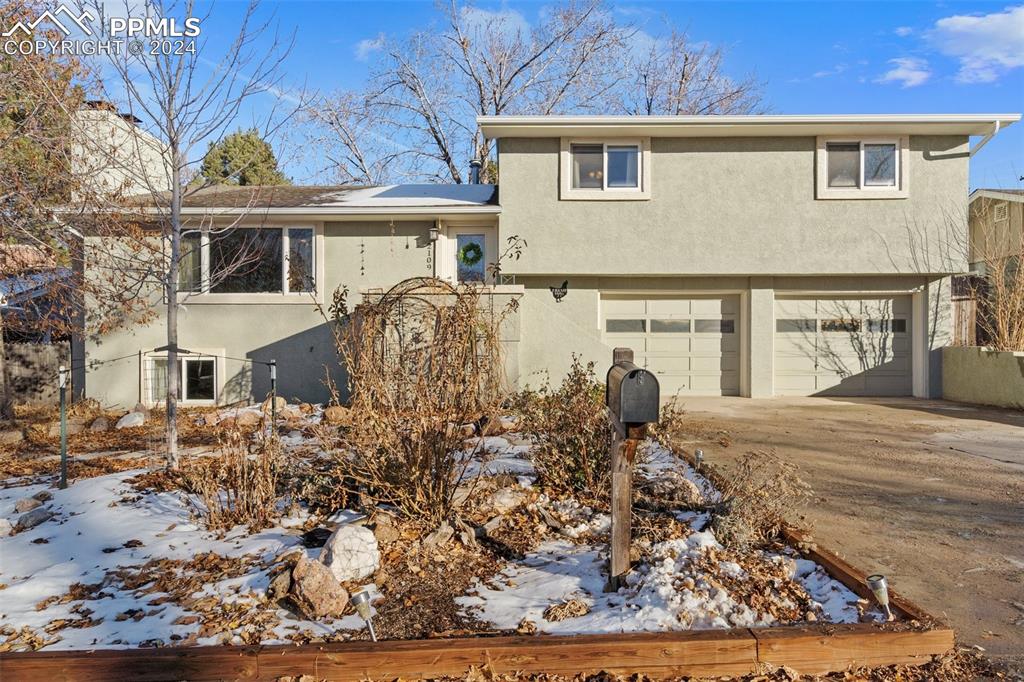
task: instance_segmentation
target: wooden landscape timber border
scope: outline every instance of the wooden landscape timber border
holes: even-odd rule
[[[749,674],[784,666],[808,675],[865,667],[899,664],[919,665],[954,648],[954,631],[890,589],[890,604],[898,622],[891,624],[822,624],[719,630],[562,636],[505,636],[403,641],[327,643],[296,646],[228,646],[12,653],[0,654],[0,681],[9,682],[36,680],[85,682],[113,680],[148,682],[179,680],[274,680],[286,676],[310,675],[317,680],[344,682],[462,676],[472,666],[487,666],[496,673],[592,674],[602,671],[626,675],[639,672],[654,678],[689,676],[702,677]],[[787,527],[782,538],[862,598],[873,599],[863,573],[833,553],[816,546],[805,532]],[[723,478],[704,462],[700,472],[717,485]]]

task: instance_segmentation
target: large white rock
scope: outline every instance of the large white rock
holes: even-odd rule
[[[347,524],[338,528],[330,537],[324,546],[320,560],[329,567],[339,582],[343,582],[363,579],[371,575],[380,567],[380,555],[377,541],[372,531],[365,527]]]
[[[146,419],[146,415],[142,412],[129,412],[129,413],[120,418],[114,428],[118,430],[125,428],[144,426]]]
[[[0,518],[0,537],[7,537],[13,533],[13,527],[11,523],[5,518]]]

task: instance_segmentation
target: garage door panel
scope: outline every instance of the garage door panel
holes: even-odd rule
[[[647,301],[647,310],[649,315],[654,316],[689,316],[691,313],[691,301],[683,299],[652,298]]]
[[[656,373],[665,372],[670,372],[689,371],[691,368],[691,358],[687,357],[666,357],[646,356],[646,368]]]
[[[677,393],[720,394],[739,394],[739,361],[738,296],[677,296],[661,295],[629,297],[611,294],[602,300],[604,339],[608,345],[632,347],[636,353],[636,362],[657,374],[663,395],[670,396]],[[620,320],[642,321],[642,332],[637,330],[641,322],[625,323]],[[608,329],[623,329],[619,333]]]
[[[642,299],[637,299],[613,297],[603,299],[603,309],[604,314],[609,316],[614,315],[620,316],[629,315],[636,315],[643,316],[646,312],[646,302]]]
[[[778,298],[775,302],[776,324],[774,359],[776,392],[781,394],[862,395],[909,395],[911,391],[911,360],[908,316],[911,304],[910,296],[830,298],[826,297]],[[897,319],[905,320],[898,325],[890,321]]]
[[[681,353],[688,353],[694,350],[692,346],[692,339],[688,336],[673,336],[653,335],[647,339],[647,347],[652,352],[664,352],[676,354]]]

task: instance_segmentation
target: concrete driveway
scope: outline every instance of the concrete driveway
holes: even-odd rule
[[[708,459],[724,467],[750,450],[770,450],[798,465],[816,494],[814,503],[796,523],[811,526],[817,540],[866,571],[886,573],[892,585],[932,613],[946,618],[956,629],[962,643],[981,646],[992,656],[1024,672],[1024,413],[936,401],[888,399],[779,398],[760,400],[737,398],[687,398],[683,403],[692,420],[693,446],[702,448]]]

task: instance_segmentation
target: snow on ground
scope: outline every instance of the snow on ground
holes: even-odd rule
[[[143,471],[128,471],[75,481],[65,490],[10,480],[0,492],[0,518],[16,523],[15,503],[45,490],[53,497],[43,505],[55,515],[35,528],[0,539],[0,646],[24,626],[40,632],[55,621],[91,618],[96,625],[55,629],[48,649],[136,647],[157,639],[164,645],[188,640],[197,644],[242,643],[237,629],[196,638],[200,626],[187,607],[168,599],[154,608],[162,593],[128,589],[109,577],[120,568],[137,568],[153,560],[186,561],[208,552],[249,562],[241,574],[201,586],[195,597],[213,597],[221,602],[259,602],[268,587],[270,560],[301,544],[300,528],[307,519],[305,512],[282,520],[273,528],[251,535],[239,527],[221,537],[198,528],[181,493],[140,493],[125,481]],[[742,627],[778,624],[770,614],[758,613],[732,596],[724,585],[709,583],[693,565],[710,551],[721,547],[707,527],[710,514],[680,510],[675,516],[693,530],[692,534],[652,545],[649,562],[636,567],[618,593],[604,593],[606,550],[599,536],[608,532],[610,518],[572,500],[552,501],[541,495],[544,504],[567,522],[558,539],[546,540],[522,560],[508,563],[500,573],[457,600],[468,611],[497,628],[515,629],[524,618],[533,621],[542,633],[577,633]],[[795,555],[765,555],[765,561],[781,562],[812,598],[825,621],[857,622],[857,597],[814,564]],[[520,433],[482,439],[485,456],[470,463],[467,477],[512,474],[521,488],[531,488],[536,474],[528,458],[529,440]],[[300,630],[319,637],[363,627],[356,615],[330,623],[310,622],[266,602],[262,607],[279,619],[262,643],[285,643]],[[710,502],[719,496],[709,482],[663,447],[651,443],[638,468],[638,479],[652,479],[672,471],[692,482]],[[559,621],[544,620],[545,609],[569,599],[580,599],[591,607],[588,614]],[[100,598],[57,600],[76,584],[91,585],[105,582]],[[285,437],[286,448],[307,446],[311,441],[297,431]],[[719,570],[742,577],[742,567],[722,561]],[[358,514],[342,510],[331,519],[339,523],[351,522]]]
[[[487,585],[477,584],[474,595],[460,598],[456,601],[479,618],[500,629],[515,629],[524,618],[534,622],[538,631],[551,634],[573,634],[769,626],[780,624],[776,618],[754,610],[732,598],[725,587],[711,585],[690,565],[710,548],[721,548],[711,531],[695,532],[685,538],[659,543],[652,548],[652,563],[640,565],[627,576],[627,586],[614,593],[605,593],[607,557],[606,548],[560,540],[546,541],[518,563],[508,565]],[[797,559],[791,576],[800,582],[831,623],[858,623],[857,596],[810,561]],[[591,607],[587,615],[551,622],[542,617],[548,606],[578,598]],[[721,565],[724,571],[742,578],[743,569],[737,564]],[[784,560],[771,555],[766,560]]]
[[[151,493],[140,496],[125,480],[144,472],[135,470],[75,481],[64,491],[37,484],[0,489],[0,516],[15,521],[14,503],[46,489],[54,498],[45,505],[56,516],[34,528],[0,540],[0,584],[6,585],[0,592],[0,626],[41,630],[54,620],[80,618],[74,609],[85,605],[99,624],[81,629],[65,628],[56,633],[62,638],[47,649],[66,649],[135,646],[154,638],[170,644],[171,634],[183,638],[198,629],[198,624],[176,625],[172,622],[190,613],[170,600],[156,610],[149,603],[161,593],[133,594],[130,590],[104,589],[113,596],[101,599],[55,603],[37,611],[37,603],[66,594],[73,583],[94,584],[102,582],[109,572],[121,567],[141,566],[152,559],[188,560],[209,551],[228,557],[252,557],[257,561],[269,560],[302,542],[297,532],[287,530],[303,522],[302,516],[282,519],[278,526],[250,536],[240,526],[221,538],[198,528],[191,520],[188,507],[178,493]],[[205,587],[204,592],[228,600],[265,592],[268,585],[267,573],[256,566],[247,574]],[[295,619],[288,611],[276,609],[282,622],[276,629],[282,638],[289,626],[319,632],[359,628],[363,624],[354,616],[328,626]],[[118,620],[118,615],[139,609],[151,616]],[[218,644],[215,638],[200,639],[197,644]]]

